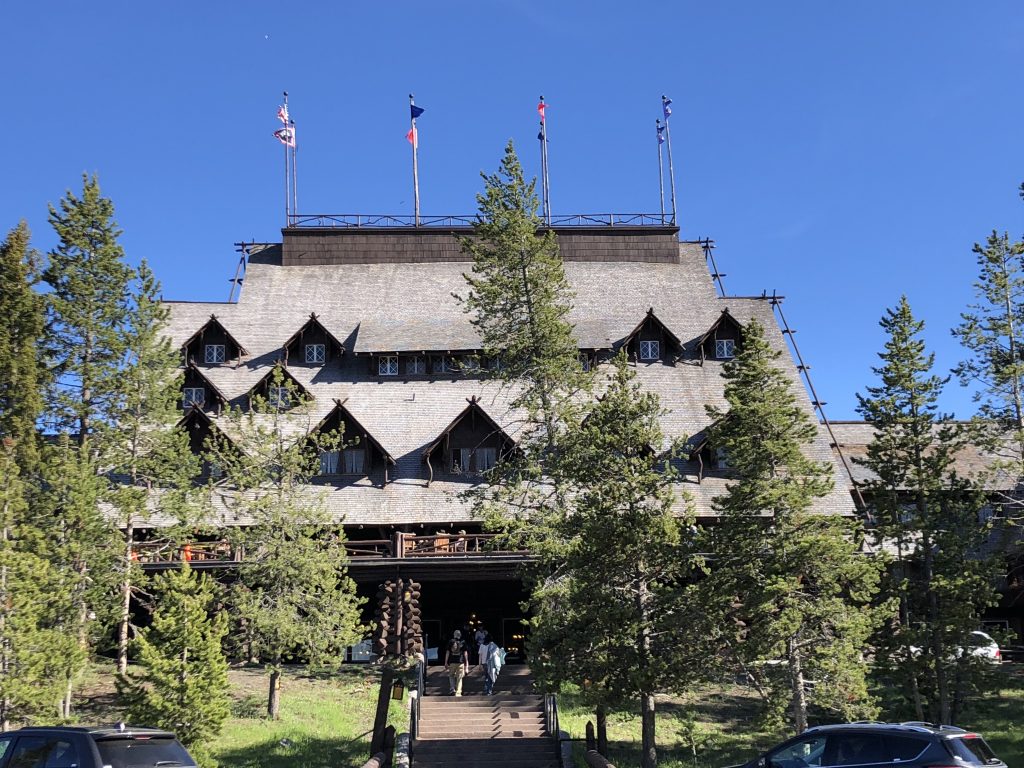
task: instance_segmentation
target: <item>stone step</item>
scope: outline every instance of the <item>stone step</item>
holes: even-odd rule
[[[466,739],[455,739],[445,742],[431,741],[420,744],[420,740],[416,740],[413,747],[415,755],[429,755],[441,753],[448,753],[453,751],[467,754],[471,753],[480,755],[503,754],[511,750],[528,755],[545,754],[549,751],[553,751],[553,740],[546,738],[519,738],[512,743],[508,740],[482,739],[470,738]]]
[[[421,702],[421,712],[452,712],[460,710],[471,709],[490,711],[543,711],[543,701],[511,699],[500,699],[496,697],[425,697]]]

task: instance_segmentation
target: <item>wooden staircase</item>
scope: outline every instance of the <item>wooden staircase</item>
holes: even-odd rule
[[[495,694],[488,696],[483,693],[483,677],[478,667],[464,680],[462,697],[449,696],[447,676],[441,667],[432,668],[426,678],[417,735],[412,750],[412,765],[416,768],[559,768],[556,735],[548,733],[545,721],[544,697],[533,692],[533,682],[527,667],[517,666],[503,669],[495,686]]]

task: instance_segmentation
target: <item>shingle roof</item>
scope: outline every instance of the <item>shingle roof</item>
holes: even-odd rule
[[[202,368],[205,376],[237,404],[279,358],[281,346],[316,312],[318,321],[351,352],[457,350],[479,346],[475,331],[452,292],[465,292],[466,262],[388,263],[300,266],[280,266],[280,249],[269,248],[250,261],[239,303],[215,306],[218,320],[250,353],[238,364]],[[471,520],[471,510],[459,493],[468,487],[466,479],[436,477],[428,488],[421,454],[473,398],[514,438],[516,415],[507,412],[511,395],[497,384],[462,375],[378,377],[372,374],[367,359],[346,355],[317,368],[298,366],[288,369],[313,395],[311,423],[316,425],[340,401],[397,462],[386,487],[367,480],[325,488],[327,508],[335,518],[351,524],[453,523]],[[569,261],[564,266],[574,294],[572,315],[581,348],[608,348],[632,332],[651,309],[689,352],[726,309],[741,323],[756,317],[765,328],[770,345],[785,352],[782,361],[807,414],[815,416],[767,300],[717,297],[699,243],[681,243],[679,263]],[[697,434],[710,423],[704,405],[724,406],[721,361],[696,359],[637,364],[638,382],[660,396],[666,441]],[[179,346],[210,318],[211,304],[172,301],[169,334]],[[711,498],[722,492],[726,479],[711,473],[698,484],[693,463],[679,489],[690,492],[697,514],[712,514]],[[817,506],[823,513],[854,514],[849,482],[836,466],[834,491]],[[807,451],[813,459],[834,463],[828,440],[821,435]]]

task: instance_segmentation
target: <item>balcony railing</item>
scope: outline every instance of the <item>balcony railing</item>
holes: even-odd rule
[[[409,558],[453,558],[503,556],[526,556],[526,551],[496,549],[494,545],[496,535],[479,533],[443,533],[419,536],[397,532],[391,539],[351,540],[344,542],[349,561],[361,562]],[[209,542],[195,542],[177,546],[164,542],[137,542],[133,548],[133,559],[145,566],[175,565],[183,562],[202,563],[210,566],[236,564],[245,561],[245,551],[226,540]]]
[[[327,228],[336,229],[381,228],[438,228],[469,227],[479,219],[474,215],[420,216],[418,223],[413,215],[367,214],[289,214],[288,226],[294,228]],[[600,213],[596,214],[576,214],[552,216],[549,225],[553,227],[611,227],[670,226],[674,225],[671,214],[637,213]]]

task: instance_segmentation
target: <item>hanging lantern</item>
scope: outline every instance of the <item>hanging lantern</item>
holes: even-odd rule
[[[392,690],[391,699],[399,701],[403,699],[405,691],[404,681],[401,679],[397,679],[394,684]]]

